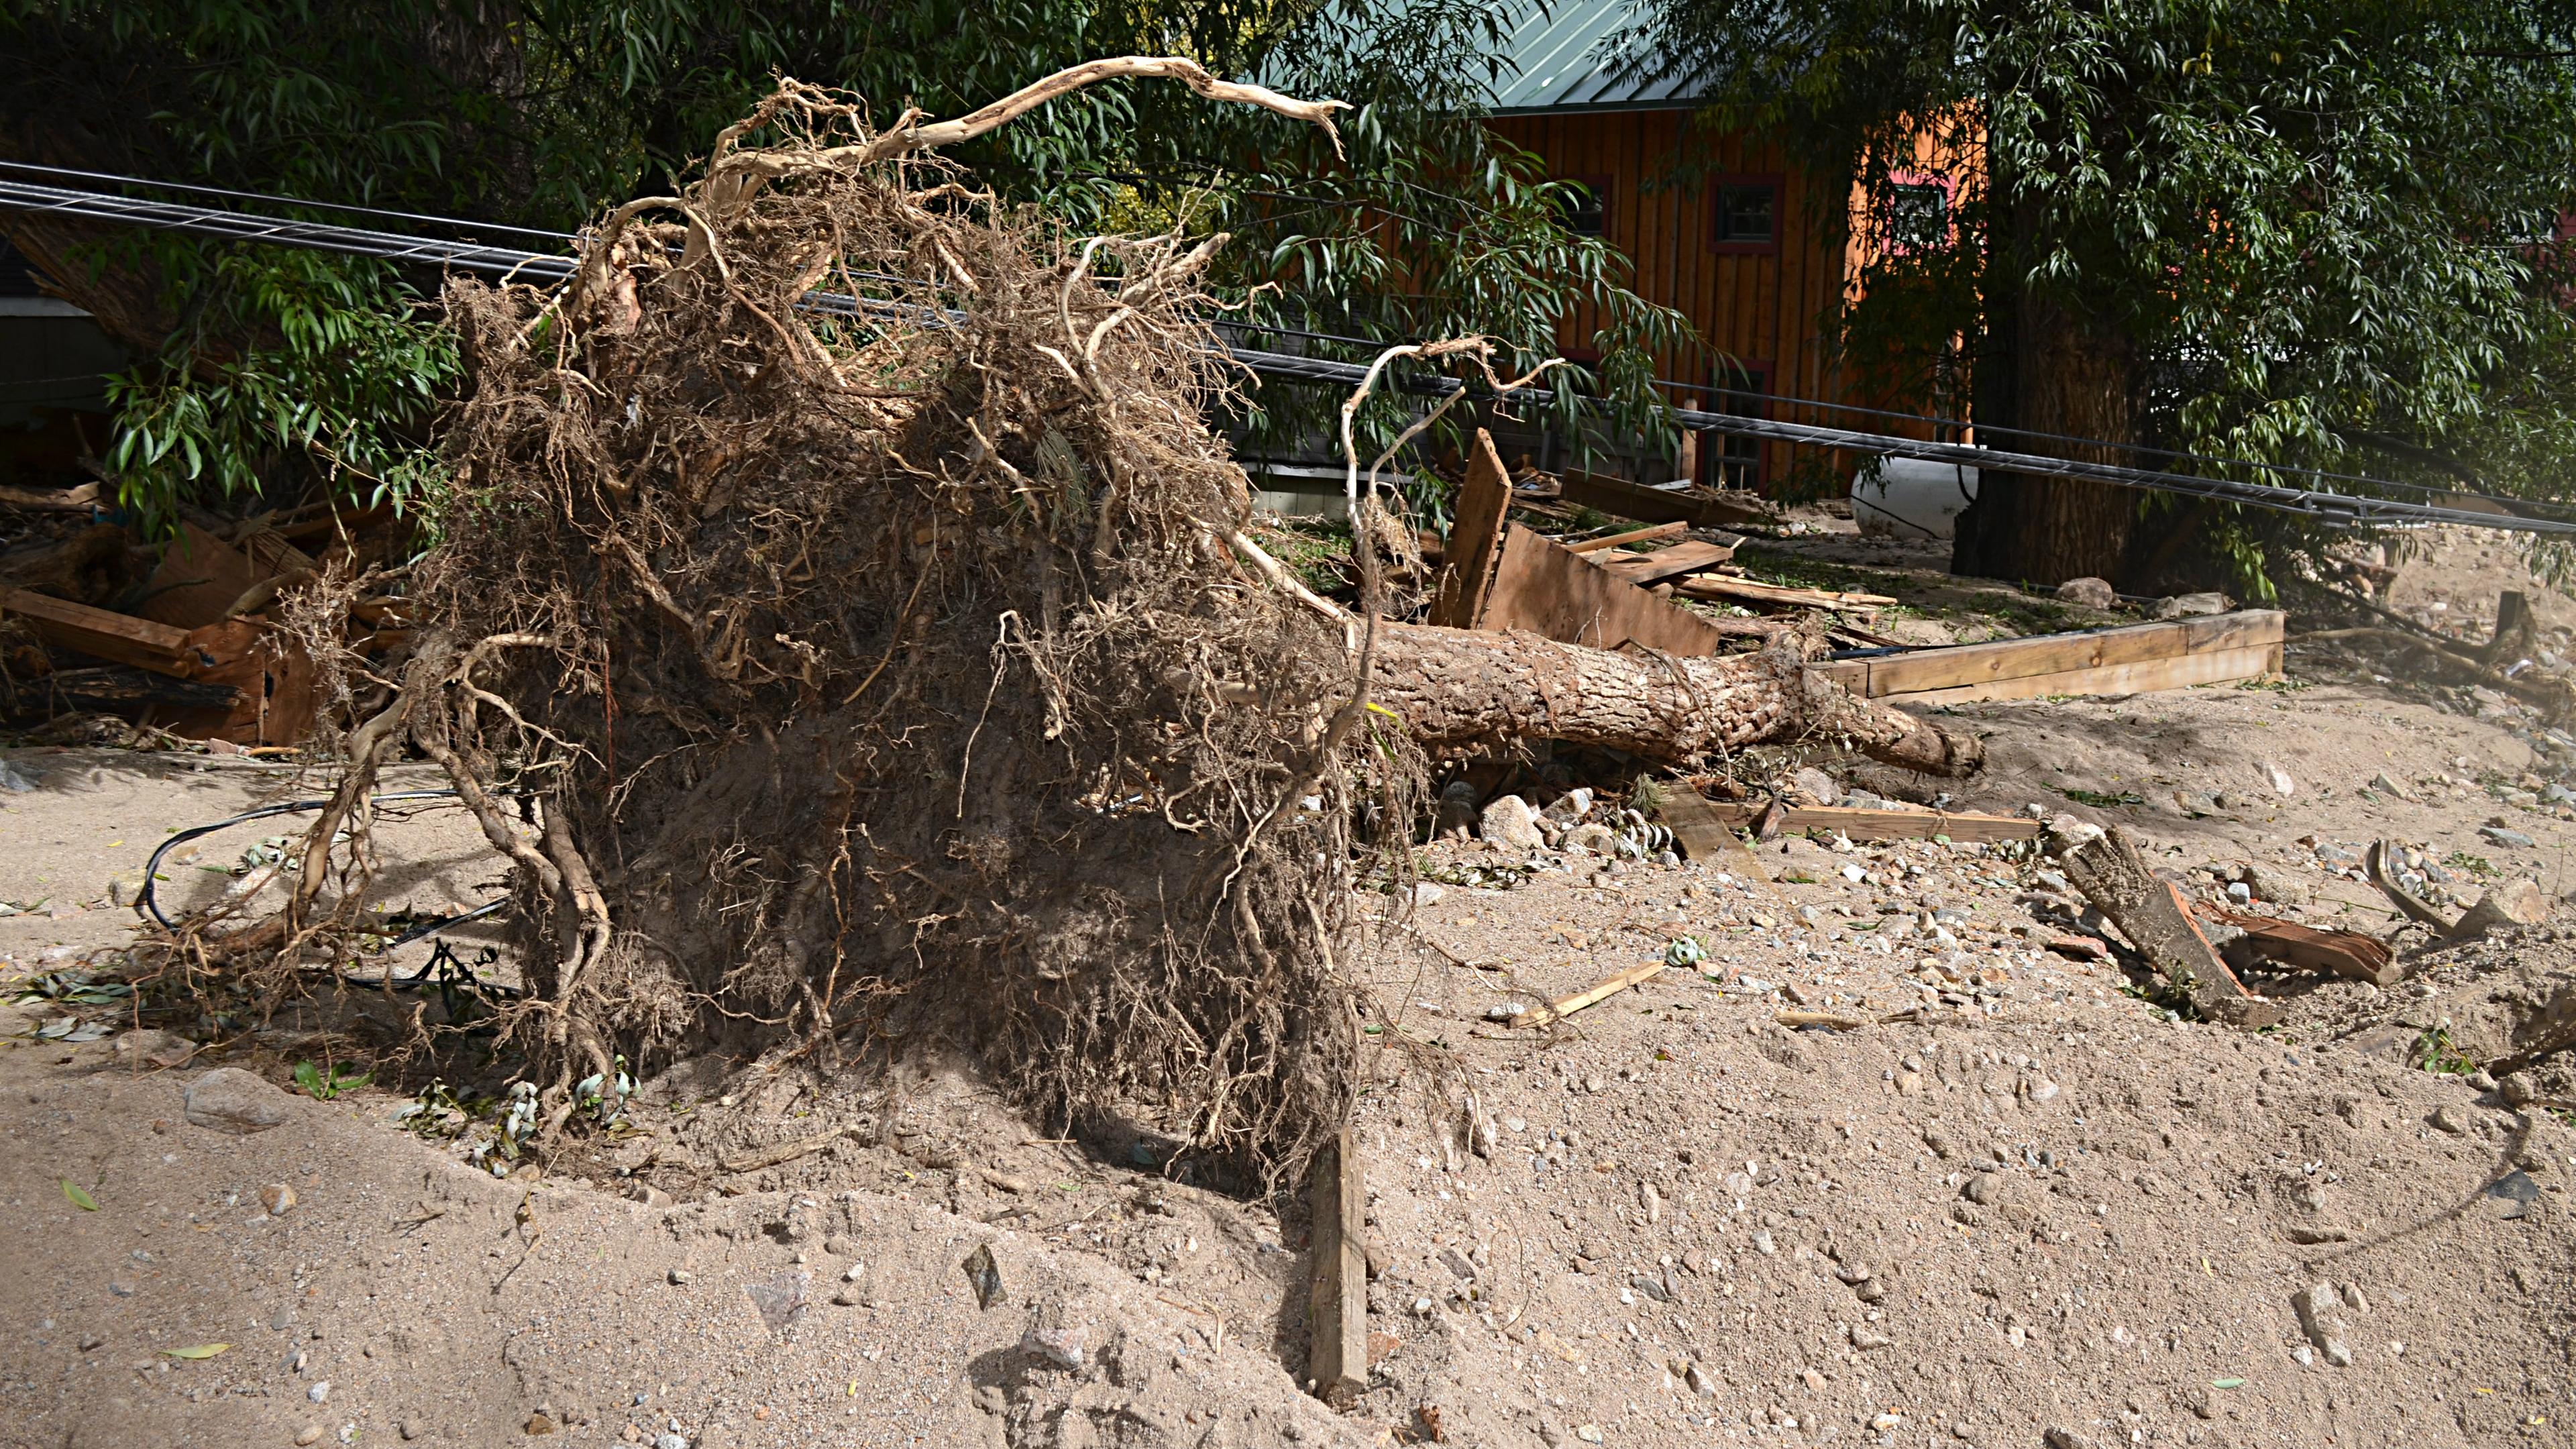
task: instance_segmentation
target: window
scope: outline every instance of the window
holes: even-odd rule
[[[1940,248],[1949,242],[1951,193],[1946,185],[1934,180],[1898,181],[1891,186],[1886,206],[1885,233],[1889,250],[1899,252]]]
[[[1561,196],[1564,222],[1568,229],[1578,235],[1596,237],[1606,235],[1611,191],[1610,178],[1598,176],[1569,179]]]
[[[1777,253],[1779,242],[1779,180],[1775,177],[1719,178],[1712,186],[1713,197],[1711,243],[1713,250],[1729,253]]]
[[[1764,480],[1764,444],[1758,439],[1708,429],[1700,434],[1701,483],[1723,489],[1759,491]],[[1721,366],[1712,373],[1712,387],[1704,407],[1709,412],[1753,418],[1767,417],[1768,368],[1763,364],[1750,364],[1738,367]]]

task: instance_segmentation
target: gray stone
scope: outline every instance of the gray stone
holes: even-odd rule
[[[197,1050],[197,1044],[173,1033],[156,1028],[124,1033],[115,1039],[112,1050],[116,1067],[131,1071],[173,1068],[183,1065]]]
[[[1608,854],[1615,848],[1616,834],[1600,822],[1586,822],[1575,827],[1566,834],[1563,844],[1570,849],[1580,849],[1597,854]]]
[[[2058,586],[2054,596],[2060,601],[2098,610],[2109,610],[2117,607],[2118,599],[2116,592],[2105,579],[2087,576],[2067,580]]]
[[[1541,848],[1545,842],[1538,827],[1536,814],[1525,799],[1516,795],[1504,795],[1486,804],[1479,820],[1479,834],[1482,839],[1512,853],[1527,853]]]
[[[1434,833],[1443,837],[1462,835],[1475,825],[1477,788],[1468,781],[1461,779],[1452,781],[1443,788],[1438,803]]]
[[[2154,618],[2165,620],[2221,614],[2227,612],[2230,603],[2226,595],[2216,592],[2200,592],[2161,598],[2155,605]]]
[[[203,1074],[186,1092],[183,1115],[193,1125],[237,1135],[249,1135],[279,1126],[288,1119],[291,1104],[287,1094],[258,1076],[241,1068],[220,1068]]]
[[[1813,767],[1805,767],[1795,771],[1791,778],[1791,787],[1820,805],[1831,805],[1841,799],[1844,792],[1838,783],[1828,773]]]
[[[2529,849],[2535,846],[2534,838],[2525,833],[2501,826],[2481,826],[2478,834],[2489,842],[2500,847],[2515,849]]]

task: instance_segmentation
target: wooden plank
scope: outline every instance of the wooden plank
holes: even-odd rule
[[[1568,551],[1581,555],[1624,547],[1632,543],[1653,541],[1678,535],[1688,531],[1689,524],[1681,522],[1667,522],[1598,538],[1564,543]]]
[[[1328,1403],[1341,1404],[1366,1390],[1368,1374],[1364,1183],[1347,1125],[1314,1158],[1310,1179],[1311,1283],[1309,1314],[1309,1390]]]
[[[191,632],[187,650],[200,662],[190,677],[233,686],[240,696],[230,708],[184,713],[171,723],[175,732],[195,738],[222,738],[237,744],[284,747],[299,744],[310,729],[319,703],[311,659],[263,622],[235,619]]]
[[[1484,607],[1472,627],[1492,631],[1525,629],[1560,642],[1607,649],[1631,643],[1673,654],[1696,657],[1718,654],[1734,635],[1594,565],[1534,531],[1516,524],[1507,526],[1498,567]]]
[[[2193,653],[2220,652],[2261,645],[2278,647],[2283,637],[2283,614],[2273,610],[2254,610],[2192,619],[1986,643],[1923,649],[1859,661],[1838,661],[1828,670],[1867,698],[1908,695],[2019,678],[2064,674],[2172,658]],[[2077,689],[2038,692],[2090,693],[2098,690]]]
[[[1476,1030],[1475,1035],[1493,1037],[1550,1024],[1617,994],[1641,984],[1667,969],[1668,962],[1660,956],[1655,960],[1619,973],[1591,987],[1516,1018],[1503,1030]]]
[[[1882,607],[1899,602],[1892,597],[1858,592],[1843,592],[1772,585],[1720,574],[1693,574],[1681,580],[1676,590],[1691,597],[1732,602],[1829,609],[1857,609]]]
[[[1969,813],[1784,806],[1777,829],[1794,832],[1821,830],[1838,832],[1853,840],[1930,839],[1941,835],[1960,843],[1987,843],[2038,838],[2043,828],[2040,822],[2026,818]],[[1707,807],[1720,822],[1739,827],[1754,825],[1766,807],[1760,803],[1708,802]]]
[[[1747,494],[1724,494],[1702,489],[1662,490],[1616,478],[1570,470],[1560,474],[1561,499],[1614,516],[1645,522],[1681,521],[1698,528],[1772,522],[1771,515]]]
[[[1713,566],[1732,559],[1734,545],[1691,540],[1648,554],[1595,559],[1603,566],[1618,576],[1642,587]]]
[[[1448,627],[1469,628],[1484,608],[1499,560],[1506,515],[1512,499],[1509,476],[1488,432],[1478,428],[1455,509],[1438,590],[1428,615],[1431,623]]]
[[[0,504],[32,511],[73,512],[89,513],[98,500],[100,490],[97,483],[91,481],[66,490],[31,489],[9,485],[0,485]]]
[[[141,617],[185,629],[218,623],[228,617],[231,605],[267,574],[248,555],[194,523],[181,523],[178,537],[167,545],[148,582],[149,596],[137,611]]]
[[[61,646],[110,661],[186,677],[191,672],[185,651],[188,639],[186,631],[170,625],[95,608],[12,587],[0,586],[0,611],[27,619],[41,636]]]
[[[2172,658],[2020,678],[1892,696],[1908,704],[1931,705],[2032,698],[2138,694],[2262,678],[2279,673],[2282,647],[2278,644],[2217,652],[2187,654]]]

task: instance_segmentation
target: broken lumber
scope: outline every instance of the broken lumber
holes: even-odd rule
[[[90,512],[99,498],[99,485],[91,481],[66,490],[33,489],[11,485],[0,485],[0,504],[33,511],[72,512]]]
[[[143,710],[156,707],[171,711],[230,710],[240,703],[240,690],[226,683],[182,679],[125,665],[61,670],[42,676],[0,681],[0,712],[13,716],[47,718],[64,713],[115,713],[139,715]]]
[[[1504,531],[1498,563],[1480,609],[1464,627],[1485,631],[1528,630],[1560,642],[1605,649],[1634,645],[1678,655],[1705,656],[1719,653],[1739,638],[1773,638],[1783,626],[1767,621],[1723,621],[1704,618],[1656,596],[1535,531],[1513,524]]]
[[[1595,561],[1618,576],[1643,588],[1720,564],[1732,558],[1735,545],[1691,540],[1651,553],[1640,554],[1623,551],[1598,557]]]
[[[1580,555],[1622,548],[1634,543],[1654,541],[1679,535],[1688,530],[1689,524],[1677,521],[1653,525],[1599,538],[1569,542],[1564,545],[1569,551]]]
[[[1551,1024],[1621,992],[1641,984],[1666,970],[1669,962],[1660,957],[1652,961],[1619,973],[1585,990],[1557,1000],[1546,1006],[1514,1018],[1507,1026],[1510,1031],[1527,1030]],[[1482,1036],[1497,1036],[1505,1033],[1480,1029],[1475,1034]]]
[[[1446,627],[1473,628],[1486,607],[1502,548],[1506,516],[1512,502],[1509,478],[1488,432],[1479,428],[1457,500],[1451,530],[1443,550],[1443,563],[1437,592],[1429,610],[1429,622]]]
[[[2186,993],[2204,1018],[2247,1027],[2276,1025],[2280,1015],[2277,1006],[2247,991],[2201,932],[2179,887],[2153,874],[2126,833],[2116,826],[2060,855],[2061,868],[2082,893],[2174,987]]]
[[[2396,985],[2402,976],[2385,941],[2352,930],[2322,930],[2275,918],[2236,912],[2220,908],[2214,914],[2245,932],[2222,948],[2221,957],[2231,968],[2241,970],[2256,964],[2272,964],[2310,972],[2320,972],[2369,983],[2384,989]]]
[[[100,609],[0,584],[0,613],[21,616],[48,642],[102,659],[188,678],[194,662],[187,653],[189,633],[170,625]]]
[[[249,555],[193,522],[182,522],[147,582],[149,595],[136,611],[141,617],[185,629],[218,623],[232,616],[232,605],[261,581],[262,573]]]
[[[1772,523],[1770,511],[1752,494],[1726,494],[1698,488],[1665,489],[1596,474],[1570,470],[1559,476],[1560,500],[1610,515],[1645,523],[1681,521],[1695,527]]]
[[[1309,1311],[1309,1390],[1328,1403],[1339,1404],[1366,1390],[1368,1373],[1366,1258],[1365,1253],[1366,1195],[1350,1129],[1346,1125],[1313,1157],[1310,1181],[1311,1285]]]
[[[1908,703],[1939,704],[2068,695],[2141,693],[2274,675],[2281,667],[2284,616],[2277,610],[2252,610],[2166,622],[1977,644],[1919,649],[1860,659],[1839,660],[1820,666],[1865,698],[1903,697]]]
[[[1892,597],[1866,593],[1810,589],[1766,584],[1722,574],[1698,573],[1682,578],[1675,590],[1695,599],[1831,610],[1880,608],[1899,602]]]
[[[1781,805],[1772,832],[1832,831],[1852,840],[1948,839],[1960,843],[1990,843],[2038,838],[2042,830],[2040,822],[2026,818],[1985,814]],[[1755,827],[1769,807],[1751,802],[1710,802],[1709,808],[1716,817],[1732,827]]]
[[[1856,699],[1783,645],[1719,658],[1690,658],[1568,645],[1532,632],[1492,633],[1382,622],[1370,700],[1400,720],[1421,744],[1437,753],[1482,753],[1537,738],[1611,747],[1656,760],[1679,761],[1763,741],[1811,735],[1838,739],[1874,758],[1920,772],[1959,776],[1982,766],[1983,743],[1890,707]]]

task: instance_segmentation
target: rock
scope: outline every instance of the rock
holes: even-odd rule
[[[1535,813],[1523,797],[1506,794],[1488,803],[1479,817],[1478,831],[1481,838],[1509,852],[1523,854],[1540,849],[1544,844]]]
[[[1832,776],[1820,769],[1811,766],[1800,768],[1791,775],[1790,787],[1815,805],[1832,805],[1843,797],[1844,792]]]
[[[2156,602],[2152,615],[2159,620],[2165,620],[2221,614],[2227,612],[2230,602],[2226,595],[2216,592],[2199,592],[2162,598]]]
[[[2331,1283],[2317,1282],[2301,1290],[2292,1298],[2292,1306],[2303,1331],[2331,1366],[2349,1366],[2352,1354],[2344,1340],[2345,1330],[2341,1321],[2342,1297]]]
[[[823,1246],[824,1253],[837,1258],[849,1258],[857,1256],[858,1249],[854,1240],[844,1234],[834,1234],[826,1237]]]
[[[1887,1295],[1887,1291],[1883,1283],[1874,1278],[1856,1285],[1855,1292],[1859,1300],[1865,1304],[1876,1304],[1883,1301]]]
[[[2098,577],[2087,576],[2070,579],[2060,584],[2054,594],[2059,601],[2097,610],[2111,610],[2118,606],[2118,596],[2109,582]]]
[[[309,1446],[318,1442],[325,1432],[320,1424],[309,1424],[303,1428],[294,1436],[293,1443],[299,1446]]]
[[[271,1217],[283,1216],[297,1205],[298,1199],[292,1187],[284,1183],[275,1183],[262,1188],[258,1199]]]
[[[693,1276],[687,1269],[673,1268],[667,1273],[667,1281],[674,1286],[681,1286],[686,1285],[692,1281]]]
[[[197,1051],[197,1044],[173,1033],[156,1028],[124,1033],[115,1039],[112,1048],[115,1066],[131,1071],[175,1068],[184,1064]]]
[[[1658,1189],[1652,1182],[1640,1184],[1640,1201],[1650,1225],[1660,1222],[1663,1204],[1662,1197]]]
[[[2092,1449],[2091,1442],[2072,1429],[2053,1425],[2044,1429],[2043,1440],[2048,1449]]]
[[[669,1208],[673,1200],[668,1192],[641,1182],[629,1182],[623,1190],[625,1197],[648,1208]]]
[[[1661,1281],[1649,1275],[1633,1275],[1629,1285],[1637,1292],[1658,1303],[1669,1303],[1672,1297]]]
[[[1589,787],[1578,787],[1568,791],[1549,804],[1541,813],[1543,819],[1569,826],[1587,817],[1595,800],[1595,793]]]
[[[2539,1086],[2521,1072],[2505,1077],[2499,1084],[2498,1090],[2506,1103],[2517,1108],[2526,1106],[2537,1097],[2544,1094]]]
[[[2546,920],[2551,909],[2548,897],[2536,882],[2526,879],[2514,879],[2501,882],[2485,890],[2470,904],[2448,934],[2452,939],[2463,940],[2507,927],[2536,925]]]
[[[658,1435],[653,1442],[655,1449],[691,1449],[690,1442],[686,1437],[676,1432],[667,1431]]]
[[[1855,1349],[1864,1351],[1887,1348],[1893,1342],[1888,1336],[1864,1325],[1848,1325],[1847,1334],[1850,1342]]]
[[[557,1426],[551,1417],[542,1412],[532,1413],[524,1426],[524,1432],[531,1436],[551,1435],[557,1431]]]
[[[1603,1443],[1603,1433],[1597,1424],[1586,1423],[1575,1427],[1574,1436],[1583,1443],[1597,1445]]]
[[[2374,775],[2368,783],[2368,788],[2376,793],[2383,794],[2402,801],[2412,801],[2413,797],[2409,790],[2383,771]]]
[[[423,1437],[428,1431],[426,1422],[415,1417],[401,1420],[398,1427],[400,1438],[405,1441],[414,1441]]]
[[[2429,1120],[2431,1125],[2438,1130],[2456,1135],[2464,1135],[2471,1131],[2474,1124],[2474,1118],[2465,1108],[2457,1104],[2446,1104],[2432,1112]]]
[[[1981,1172],[1971,1174],[1961,1193],[1968,1201],[1981,1205],[1990,1205],[1995,1199],[1999,1190],[1995,1174]]]
[[[2286,799],[2296,793],[2296,783],[2277,763],[2266,761],[2260,765],[2260,772],[2266,785],[2277,795]]]
[[[1468,781],[1459,778],[1444,786],[1439,797],[1435,822],[1435,835],[1444,838],[1465,833],[1475,825],[1477,788]]]
[[[1416,883],[1413,888],[1413,903],[1416,909],[1426,908],[1437,904],[1445,898],[1445,888],[1436,882],[1422,881]]]
[[[315,1405],[327,1403],[331,1388],[330,1382],[324,1379],[309,1386],[306,1392],[307,1399]]]
[[[203,1128],[246,1136],[273,1128],[287,1121],[290,1101],[287,1094],[257,1075],[239,1068],[219,1068],[203,1074],[187,1090],[183,1110],[187,1121]]]
[[[1615,849],[1616,835],[1607,826],[1597,822],[1588,822],[1576,826],[1566,834],[1564,841],[1566,848],[1583,850],[1598,854],[1609,854]]]
[[[1702,1396],[1714,1396],[1717,1392],[1717,1383],[1696,1361],[1687,1365],[1684,1376],[1685,1382],[1694,1394]]]
[[[2513,849],[2529,849],[2535,846],[2534,838],[2525,833],[2502,826],[2480,826],[2478,833],[2482,838],[2497,846]]]

